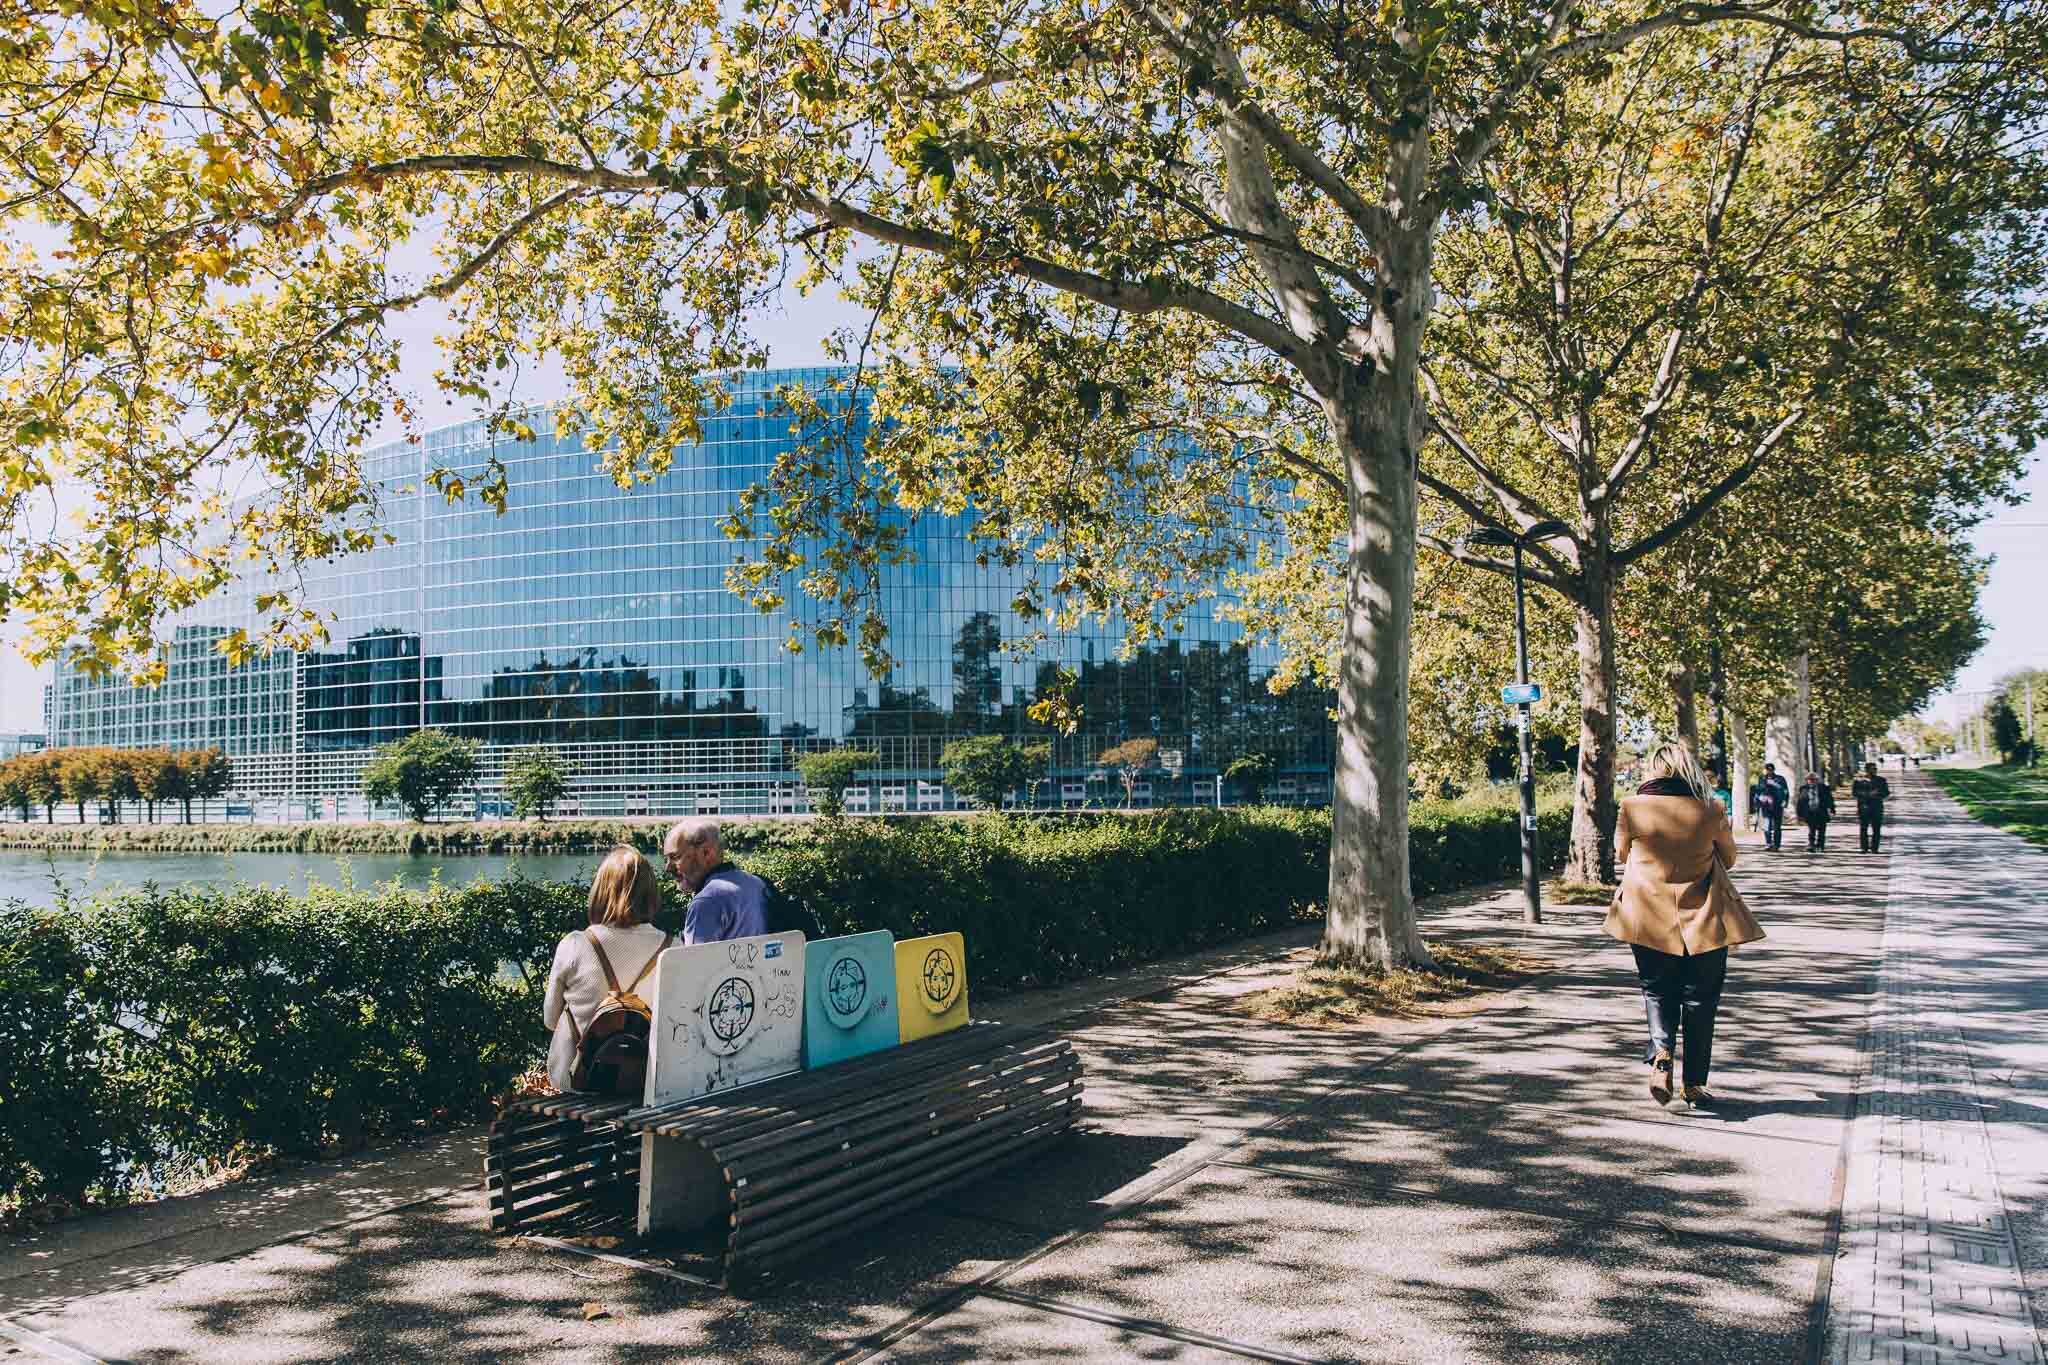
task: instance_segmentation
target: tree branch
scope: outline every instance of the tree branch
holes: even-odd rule
[[[1393,237],[1393,221],[1383,208],[1370,203],[1311,147],[1301,142],[1279,120],[1226,75],[1212,74],[1202,87],[1231,118],[1244,124],[1272,147],[1294,169],[1328,196],[1375,249],[1383,253]],[[1187,65],[1213,66],[1206,55],[1188,43],[1152,5],[1140,5],[1138,11],[1143,20],[1176,59]]]
[[[316,349],[361,322],[390,312],[403,310],[428,299],[445,299],[457,291],[514,242],[532,225],[563,204],[594,192],[573,185],[545,199],[500,231],[473,256],[448,276],[411,293],[350,311],[314,337],[310,345]]]
[[[1676,518],[1658,531],[1615,553],[1612,558],[1616,566],[1626,566],[1660,549],[1688,531],[1708,514],[1720,502],[1749,478],[1804,415],[1804,408],[1795,408],[1770,431],[1747,459],[1705,492]]]
[[[1558,42],[1577,7],[1577,0],[1558,0],[1542,40],[1531,46],[1479,113],[1457,133],[1430,202],[1440,211],[1450,192],[1491,152],[1502,124],[1531,83],[1547,68],[1575,57],[1612,53],[1665,30],[1721,22],[1746,22],[1774,28],[1802,39],[1846,45],[1862,41],[1884,41],[1900,46],[1915,62],[1949,64],[1976,60],[1977,50],[1973,45],[1929,41],[1904,30],[1871,26],[1837,29],[1806,23],[1761,6],[1713,4],[1690,0],[1631,24]]]
[[[1466,565],[1486,570],[1506,578],[1513,578],[1514,568],[1512,560],[1499,560],[1475,554],[1432,533],[1418,532],[1418,544]],[[1525,578],[1549,588],[1576,603],[1580,596],[1569,581],[1549,571],[1525,562],[1522,572]]]

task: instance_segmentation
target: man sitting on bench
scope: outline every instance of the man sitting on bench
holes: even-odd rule
[[[664,837],[663,852],[669,871],[693,896],[686,910],[683,939],[687,946],[761,935],[770,932],[766,920],[766,893],[763,881],[726,860],[722,849],[720,824],[713,818],[692,818],[678,821]]]

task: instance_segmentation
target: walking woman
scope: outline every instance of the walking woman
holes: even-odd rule
[[[1616,828],[1616,859],[1623,873],[1605,923],[1606,932],[1632,946],[1647,1015],[1650,1095],[1661,1106],[1672,1098],[1674,1060],[1682,1054],[1683,1097],[1693,1107],[1712,1103],[1708,1085],[1715,1020],[1723,986],[1729,947],[1765,936],[1724,873],[1736,861],[1736,848],[1726,815],[1689,748],[1666,742],[1647,757],[1646,780],[1635,795],[1622,800]]]

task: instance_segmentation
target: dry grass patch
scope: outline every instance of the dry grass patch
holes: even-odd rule
[[[1542,889],[1543,903],[1604,907],[1609,904],[1616,890],[1615,886],[1598,883],[1582,883],[1559,878],[1546,883]]]
[[[1552,961],[1513,949],[1471,944],[1431,943],[1428,948],[1438,963],[1437,971],[1363,969],[1347,966],[1312,964],[1303,968],[1292,983],[1249,994],[1234,1002],[1234,1010],[1257,1018],[1314,1027],[1342,1028],[1379,1018],[1441,1017],[1473,1013],[1485,1004],[1483,997],[1521,984],[1554,968]]]

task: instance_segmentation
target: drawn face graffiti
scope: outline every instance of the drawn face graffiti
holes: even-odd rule
[[[868,987],[866,970],[856,958],[843,957],[835,961],[828,974],[825,985],[827,1000],[833,1014],[840,1018],[851,1018],[861,1009],[867,999]]]
[[[720,1041],[730,1043],[745,1033],[752,1023],[755,1011],[755,994],[751,984],[741,977],[728,977],[720,983],[707,1001],[706,1018],[711,1032]]]
[[[944,948],[934,948],[927,953],[921,973],[922,991],[927,1008],[935,1013],[940,1012],[951,1002],[958,980],[958,971],[951,952]]]

